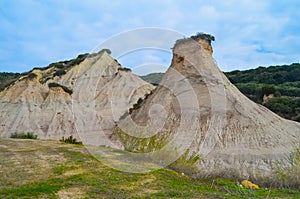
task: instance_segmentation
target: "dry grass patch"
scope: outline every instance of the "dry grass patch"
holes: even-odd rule
[[[161,169],[149,173],[137,174],[122,172],[108,167],[101,163],[88,153],[84,146],[79,146],[62,143],[58,141],[24,140],[0,139],[0,198],[267,198],[300,198],[300,190],[286,189],[262,188],[258,190],[241,189],[235,181],[224,179],[211,179],[203,180],[189,178],[169,169]],[[110,150],[108,154],[113,156],[115,164],[123,160],[121,151]]]

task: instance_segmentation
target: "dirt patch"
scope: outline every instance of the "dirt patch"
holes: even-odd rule
[[[80,168],[81,169],[71,170],[66,172],[62,175],[67,176],[78,175],[84,173],[84,169]]]
[[[57,194],[55,194],[59,197],[57,198],[64,199],[76,199],[85,198],[85,191],[84,191],[81,189],[76,187],[72,187],[74,188],[71,188],[59,190]]]

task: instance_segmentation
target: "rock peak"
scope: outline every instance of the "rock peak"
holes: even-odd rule
[[[186,38],[180,39],[176,41],[173,50],[173,52],[176,53],[176,50],[182,50],[187,48],[199,48],[203,49],[207,51],[212,55],[213,51],[211,44],[211,42],[215,40],[215,37],[209,34],[203,33],[197,33],[197,34],[188,38]]]
[[[226,77],[217,66],[212,56],[211,42],[215,37],[205,34],[200,34],[188,38],[177,40],[173,49],[173,57],[171,65],[156,88],[149,97],[135,106],[133,111],[119,122],[115,133],[121,141],[125,149],[131,152],[137,152],[154,151],[152,158],[165,166],[176,160],[176,154],[183,154],[187,151],[190,157],[194,154],[199,154],[202,159],[194,164],[195,168],[190,170],[182,168],[176,169],[202,177],[210,177],[249,178],[264,181],[276,179],[276,167],[294,169],[288,159],[299,146],[300,127],[298,123],[281,118],[265,108],[251,101],[240,92]],[[158,159],[165,154],[169,154],[162,159]],[[144,139],[139,139],[141,134]],[[144,135],[143,131],[149,133]],[[133,136],[128,136],[128,132]],[[165,143],[161,144],[163,139]]]

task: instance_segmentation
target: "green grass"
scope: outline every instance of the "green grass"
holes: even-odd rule
[[[90,155],[82,145],[72,145],[54,141],[18,140],[10,139],[0,140],[0,165],[1,169],[0,176],[0,198],[56,198],[68,196],[78,198],[269,198],[300,198],[300,190],[286,189],[281,189],[264,187],[256,191],[240,187],[238,181],[226,179],[194,179],[169,169],[162,169],[143,174],[135,174],[123,172],[107,167]]]

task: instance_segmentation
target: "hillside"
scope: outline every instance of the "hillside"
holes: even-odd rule
[[[143,80],[148,82],[154,85],[158,85],[162,78],[164,74],[165,73],[152,73],[142,76],[140,76]]]
[[[158,85],[162,79],[165,73],[152,73],[142,76],[140,76],[143,80],[148,82],[154,85]]]
[[[299,198],[300,194],[300,190],[284,189],[279,189],[264,187],[258,190],[254,190],[243,188],[239,186],[240,182],[236,179],[231,180],[221,179],[207,179],[197,180],[181,174],[169,169],[162,169],[149,173],[141,174],[137,174],[121,172],[106,166],[90,155],[84,146],[78,145],[67,144],[56,141],[26,140],[16,139],[0,139],[0,198],[105,198],[208,198],[269,198]],[[116,157],[119,151],[115,151]],[[255,183],[260,185],[260,181]]]
[[[282,117],[300,122],[300,64],[294,63],[295,64],[288,65],[264,67],[243,71],[234,71],[225,73],[229,80],[237,86],[239,90],[251,99],[256,102],[262,104],[268,108]]]
[[[97,53],[80,55],[76,58],[51,64],[46,67],[34,68],[28,72],[20,74],[8,74],[2,73],[1,81],[3,85],[7,85],[0,93],[0,137],[10,137],[13,133],[32,132],[40,139],[60,139],[72,135],[86,143],[98,142],[96,144],[109,145],[111,146],[118,143],[111,143],[107,138],[119,117],[133,105],[139,98],[143,98],[147,93],[151,92],[154,87],[150,84],[144,81],[121,66],[115,59],[110,56],[109,51],[104,49]]]
[[[244,94],[249,98],[257,103],[262,104],[277,114],[285,118],[300,122],[300,64],[295,63],[290,65],[273,66],[265,67],[260,67],[253,69],[242,71],[238,70],[224,73],[233,84]],[[164,74],[165,73],[153,73],[140,77],[145,80],[155,85],[159,84]],[[271,99],[264,103],[263,102],[263,95],[271,95]]]

